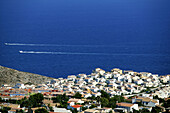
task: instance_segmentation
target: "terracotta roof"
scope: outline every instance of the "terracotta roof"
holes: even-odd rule
[[[150,100],[154,103],[157,103],[157,101],[155,100]]]
[[[147,97],[137,97],[136,99],[142,100],[142,101],[146,102],[150,102],[150,101],[154,103],[157,103],[157,101],[149,98]]]
[[[130,107],[134,105],[135,104],[127,103],[117,103],[115,104],[119,106]]]
[[[82,105],[74,105],[71,107],[76,108],[82,107]]]
[[[97,112],[97,110],[93,109],[86,109],[85,112]]]
[[[77,102],[81,99],[69,99],[69,101],[73,102]]]
[[[35,108],[31,108],[34,112],[35,110],[45,108],[43,107],[37,107]]]
[[[17,108],[20,106],[17,104],[3,104],[4,107]]]
[[[11,111],[16,112],[16,110],[8,110]]]
[[[54,102],[51,100],[45,99],[44,98],[43,103],[48,104],[49,104]]]

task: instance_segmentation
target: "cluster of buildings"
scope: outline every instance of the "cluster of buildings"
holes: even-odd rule
[[[86,74],[70,75],[66,78],[61,78],[55,79],[48,81],[44,84],[33,85],[23,84],[18,83],[13,87],[9,85],[5,84],[0,88],[0,97],[4,100],[14,99],[17,100],[27,97],[28,98],[30,94],[35,93],[42,93],[45,98],[44,103],[48,105],[49,104],[54,107],[54,112],[59,112],[70,113],[70,108],[75,109],[80,112],[89,113],[95,113],[100,112],[98,113],[117,112],[121,111],[125,112],[129,112],[135,109],[137,110],[145,108],[149,110],[156,106],[160,106],[159,99],[153,99],[153,96],[157,96],[162,99],[170,97],[170,85],[169,87],[170,79],[170,75],[160,76],[159,75],[146,72],[142,72],[138,73],[130,70],[126,71],[116,68],[112,69],[111,72],[107,72],[97,67],[92,73],[88,75]],[[96,97],[101,96],[100,90],[103,90],[109,94],[112,98],[115,95],[121,95],[126,98],[133,97],[130,103],[116,103],[117,107],[115,109],[109,108],[101,108],[101,104],[96,101],[91,102],[87,97]],[[50,99],[55,96],[65,94],[70,98],[68,102],[67,109],[61,108],[57,108],[56,105],[58,103],[53,103]],[[72,98],[78,91],[82,95],[83,99],[76,99]],[[16,109],[24,109],[15,106],[10,113],[15,113]],[[10,103],[0,103],[0,107],[10,105]],[[98,107],[91,109],[89,107],[94,104]],[[82,111],[82,107],[89,108],[85,110]],[[143,106],[139,106],[139,103],[142,103]]]

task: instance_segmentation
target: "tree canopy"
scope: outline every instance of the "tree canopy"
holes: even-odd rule
[[[82,93],[81,95],[78,91],[74,96],[74,98],[76,98],[81,99],[82,97]]]
[[[44,99],[43,94],[39,93],[32,95],[28,98],[30,99],[26,99],[26,97],[21,103],[21,107],[30,107],[28,106],[33,107],[40,107],[42,104],[42,100]]]
[[[49,113],[46,109],[42,108],[35,110],[35,113]]]
[[[53,102],[56,103],[60,103],[60,106],[57,107],[67,108],[67,101],[70,99],[68,98],[70,97],[66,96],[65,92],[63,95],[57,95],[57,96],[52,98]]]
[[[102,90],[101,93],[101,97],[96,97],[96,100],[101,102],[101,107],[108,107],[115,108],[116,106],[116,102],[124,102],[125,101],[124,97],[117,95],[113,96],[115,97],[110,97],[110,95],[106,92]]]

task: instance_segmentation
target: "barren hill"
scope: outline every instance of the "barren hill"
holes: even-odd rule
[[[49,80],[54,79],[49,77],[43,76],[36,74],[25,72],[20,71],[13,69],[1,66],[0,67],[0,87],[2,84],[6,84],[15,85],[17,83],[25,83],[23,84],[28,83],[39,84],[44,83]]]

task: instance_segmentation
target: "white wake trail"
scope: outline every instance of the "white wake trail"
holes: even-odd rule
[[[116,47],[112,45],[66,45],[62,44],[64,45],[56,44],[32,44],[18,43],[4,43],[5,45],[10,46],[52,46],[65,47]]]
[[[64,55],[109,55],[111,54],[99,53],[84,53],[70,52],[48,52],[34,51],[19,51],[19,53],[24,54],[51,54]]]
[[[12,46],[55,46],[52,44],[30,44],[18,43],[5,43],[5,45]]]
[[[105,55],[110,56],[108,55],[113,56],[119,55],[118,56],[120,55],[127,56],[149,56],[153,54],[133,54],[119,53],[88,53],[74,52],[51,52],[37,51],[19,51],[20,54],[48,54],[63,55]],[[156,56],[159,54],[155,54]]]

